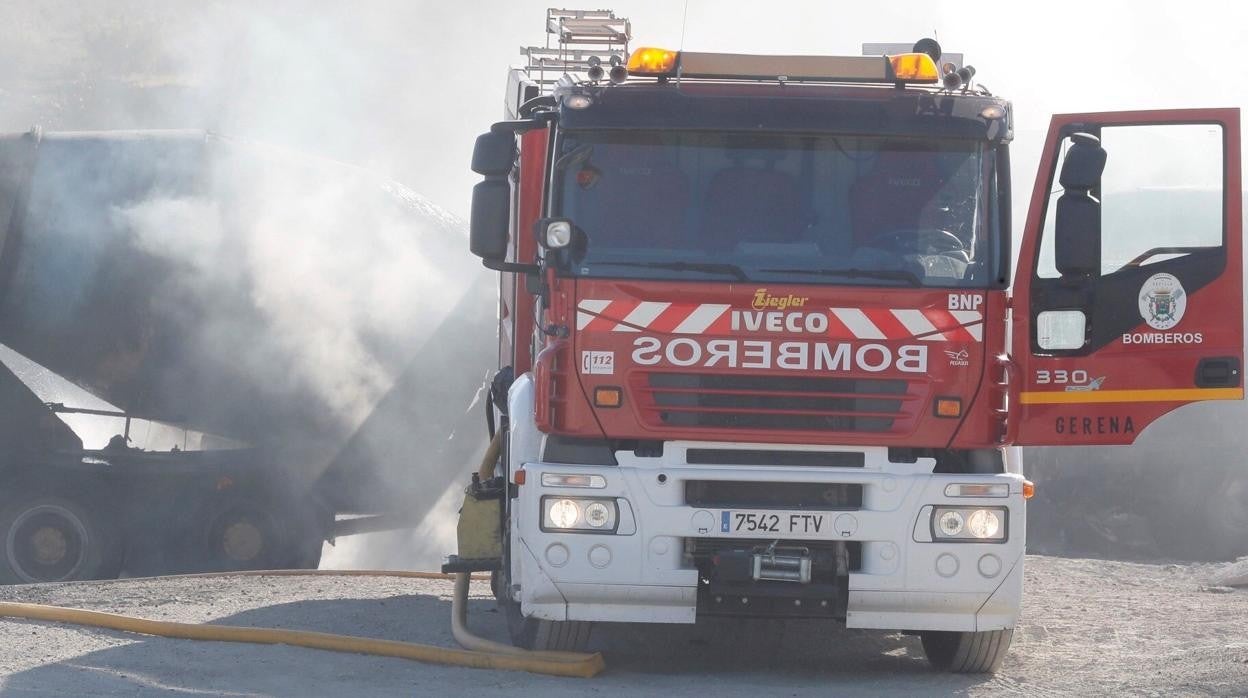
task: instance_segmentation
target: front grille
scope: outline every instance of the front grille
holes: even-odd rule
[[[664,427],[855,432],[885,432],[895,428],[897,419],[915,411],[906,407],[918,398],[908,391],[909,381],[895,379],[679,373],[673,372],[647,372],[638,388],[644,418],[651,426]]]
[[[709,508],[743,508],[766,509],[831,510],[860,509],[862,504],[862,485],[854,483],[816,483],[689,480],[685,482],[685,499],[689,506]]]

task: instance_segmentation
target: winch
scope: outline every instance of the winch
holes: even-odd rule
[[[809,549],[803,548],[793,548],[777,549],[774,544],[763,553],[753,553],[752,558],[752,580],[791,581],[808,585],[811,581],[812,560]]]

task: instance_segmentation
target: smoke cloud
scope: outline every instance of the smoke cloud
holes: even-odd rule
[[[420,131],[423,111],[440,106],[427,100],[412,76],[393,69],[411,63],[412,47],[401,35],[421,23],[403,3],[380,3],[357,11],[337,3],[176,3],[125,1],[116,3],[56,2],[0,8],[0,20],[20,29],[0,52],[7,74],[0,81],[0,129],[14,131],[39,123],[46,131],[169,128],[210,130],[201,152],[179,153],[173,169],[191,171],[192,184],[135,186],[143,195],[80,203],[69,193],[54,201],[68,242],[97,250],[100,236],[119,236],[140,269],[160,270],[146,281],[143,306],[127,309],[133,326],[176,326],[182,373],[143,392],[143,407],[185,406],[202,428],[282,450],[309,482],[332,470],[333,495],[362,511],[400,508],[416,522],[442,498],[441,519],[361,546],[369,537],[343,540],[328,562],[346,566],[362,555],[374,566],[432,568],[453,546],[452,485],[462,480],[484,435],[479,405],[457,444],[446,437],[463,422],[489,367],[470,350],[442,357],[451,344],[481,346],[494,340],[487,332],[436,335],[452,311],[486,313],[488,322],[459,326],[493,329],[489,278],[467,251],[464,221],[392,178],[397,174],[438,182],[451,150],[463,152],[455,169],[466,169],[470,138],[457,148]],[[58,174],[64,190],[76,189],[98,174],[69,163]],[[122,396],[137,378],[112,364],[123,378],[103,382],[98,370],[82,387],[106,385]],[[467,188],[450,201],[464,212]],[[75,417],[86,432],[91,419]]]

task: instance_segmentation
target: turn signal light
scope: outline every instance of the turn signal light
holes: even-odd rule
[[[928,55],[924,53],[908,53],[889,56],[894,78],[898,81],[922,83],[936,83],[941,79],[935,61]]]
[[[526,471],[522,468],[515,470],[513,476],[514,484],[519,485],[524,485],[526,481]]]
[[[956,418],[961,416],[962,406],[960,399],[956,398],[938,397],[935,402],[934,410],[935,416],[947,418]]]
[[[622,404],[622,390],[618,387],[596,387],[594,391],[594,403],[596,407],[611,408],[619,408]]]
[[[1035,496],[1035,484],[1031,481],[1025,480],[1023,484],[1022,491],[1024,499],[1028,500]]]
[[[629,74],[647,76],[655,76],[674,75],[679,54],[678,52],[659,48],[644,47],[636,50],[632,53],[627,64],[627,70]]]

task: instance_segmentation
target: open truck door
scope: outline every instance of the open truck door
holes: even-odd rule
[[[1019,445],[1130,444],[1153,421],[1191,401],[1242,399],[1243,330],[1240,117],[1238,108],[1056,115],[1051,122],[1028,212],[1014,291],[1011,342],[1018,389],[1011,437]]]

